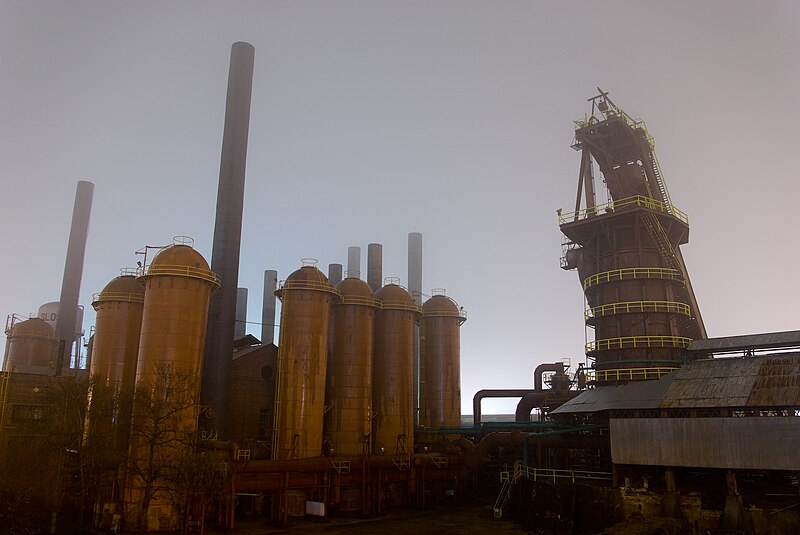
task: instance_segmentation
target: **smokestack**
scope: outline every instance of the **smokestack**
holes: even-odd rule
[[[422,301],[422,233],[414,232],[408,234],[408,286],[409,292],[417,305],[421,307]],[[414,358],[413,383],[414,425],[419,425],[420,389],[420,338],[419,325],[415,323],[414,332]]]
[[[368,257],[367,262],[368,266],[367,270],[368,284],[374,293],[382,287],[382,245],[378,243],[372,243],[368,245]]]
[[[244,337],[246,334],[247,308],[248,292],[248,288],[238,288],[237,291],[236,308],[235,319],[234,340]]]
[[[422,233],[414,232],[408,234],[408,286],[409,292],[418,306],[422,304]]]
[[[264,344],[274,344],[274,338],[276,311],[276,297],[275,292],[277,289],[277,271],[273,270],[265,270],[264,275],[264,288],[262,312],[262,325],[261,342]]]
[[[328,276],[329,282],[332,286],[338,285],[342,280],[342,275],[343,265],[334,263],[336,264],[329,264],[328,272]]]
[[[231,51],[224,125],[211,268],[221,278],[221,289],[212,296],[209,306],[209,316],[205,347],[201,395],[201,403],[208,407],[199,423],[208,435],[226,441],[228,436],[228,413],[231,383],[231,373],[237,294],[246,162],[254,57],[254,47],[248,43],[238,42],[232,45]]]
[[[348,255],[347,270],[345,274],[345,278],[361,278],[360,265],[360,257],[361,251],[359,246],[350,246],[348,249]]]
[[[59,343],[55,369],[55,375],[61,375],[65,364],[69,367],[73,344],[76,338],[76,326],[78,305],[85,252],[93,196],[94,184],[87,181],[78,181],[74,205],[67,252],[61,290],[55,333]]]

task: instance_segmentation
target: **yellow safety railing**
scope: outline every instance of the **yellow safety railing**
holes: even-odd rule
[[[515,480],[522,476],[535,481],[539,480],[556,482],[558,480],[569,480],[574,483],[577,480],[592,480],[603,481],[612,479],[612,474],[609,472],[600,472],[586,471],[540,468],[528,467],[518,462],[515,466]]]
[[[591,383],[602,382],[647,380],[653,380],[658,379],[678,369],[674,367],[659,367],[655,368],[627,368],[600,370],[587,370],[587,382]]]
[[[151,264],[147,269],[144,277],[167,275],[170,276],[179,276],[199,279],[209,282],[217,288],[221,286],[221,280],[217,274],[209,270],[183,265],[173,265]]]
[[[618,349],[651,348],[686,348],[693,340],[692,338],[673,336],[632,336],[597,340],[588,342],[585,347],[587,354],[591,352]]]
[[[679,270],[670,268],[650,267],[636,267],[632,268],[624,268],[612,270],[595,274],[588,277],[583,281],[583,290],[599,284],[634,279],[668,279],[681,281],[685,279]]]
[[[606,213],[610,213],[627,208],[636,207],[641,207],[669,214],[684,222],[688,225],[688,218],[687,214],[675,207],[666,205],[664,202],[645,196],[638,195],[614,201],[614,200],[576,211],[558,214],[559,225],[561,225],[579,220],[584,219],[590,216],[598,216]]]
[[[689,305],[683,302],[661,301],[633,301],[629,302],[618,302],[605,304],[590,308],[585,311],[585,319],[588,320],[593,318],[616,314],[654,312],[659,313],[673,313],[691,316]]]
[[[121,302],[144,303],[144,297],[143,293],[106,292],[102,292],[93,294],[93,303],[100,302]]]
[[[465,309],[461,309],[456,312],[438,311],[423,311],[423,315],[426,317],[447,317],[458,318],[460,321],[460,323],[464,323],[467,318],[467,313]]]
[[[414,312],[416,314],[421,314],[421,308],[413,302],[397,301],[381,301],[381,308],[384,310],[402,310]]]
[[[355,305],[372,307],[376,308],[380,308],[380,300],[371,297],[359,296],[348,296],[342,295],[340,300],[336,305]]]
[[[340,297],[340,291],[333,287],[328,283],[323,281],[307,280],[287,280],[282,282],[279,292],[279,298],[282,292],[288,290],[303,290],[320,291],[330,293]]]

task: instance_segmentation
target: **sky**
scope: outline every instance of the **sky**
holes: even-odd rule
[[[0,274],[0,315],[27,314],[59,298],[76,182],[87,179],[96,185],[81,290],[87,334],[95,320],[90,297],[138,259],[134,252],[146,245],[165,245],[176,235],[193,236],[196,248],[210,261],[230,47],[236,41],[250,42],[256,49],[248,153],[239,286],[249,288],[248,331],[259,337],[264,269],[276,269],[283,280],[307,257],[316,258],[324,272],[330,263],[346,263],[348,246],[361,246],[363,274],[368,243],[383,243],[383,274],[407,281],[407,235],[423,233],[423,289],[442,288],[469,312],[461,333],[462,413],[470,413],[473,394],[482,388],[532,388],[532,370],[540,363],[569,359],[573,371],[584,358],[584,301],[576,272],[560,270],[561,239],[555,210],[573,208],[581,155],[571,149],[575,121],[591,110],[587,100],[601,88],[628,114],[646,121],[674,204],[689,215],[690,237],[682,249],[709,337],[798,329],[796,266],[800,265],[797,225],[800,70],[800,4],[793,0],[755,2],[734,0],[672,1],[609,0],[604,2],[484,1],[70,1],[0,0],[0,213],[4,242]],[[482,412],[513,412],[516,400],[485,400]]]

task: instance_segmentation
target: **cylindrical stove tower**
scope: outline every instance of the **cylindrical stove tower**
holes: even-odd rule
[[[188,446],[183,440],[197,432],[200,403],[200,391],[210,294],[220,286],[219,278],[210,269],[205,259],[188,244],[177,244],[161,249],[143,275],[145,291],[136,375],[136,385],[128,461],[135,468],[130,471],[125,486],[124,498],[129,507],[140,504],[147,485],[141,474],[149,471],[161,456],[181,454]],[[149,509],[139,511],[138,524],[142,526],[176,515],[176,505],[169,493],[158,493]],[[174,483],[157,476],[149,482],[169,489]]]
[[[7,333],[8,347],[4,371],[50,375],[54,375],[58,341],[53,328],[44,320],[37,318],[32,318],[14,324]]]
[[[290,275],[278,291],[282,303],[279,345],[276,414],[273,438],[273,458],[279,459],[320,456],[322,449],[323,416],[325,401],[325,385],[331,305],[338,292],[328,284],[326,277],[316,267],[316,262],[306,259],[302,267]]]
[[[373,358],[373,410],[375,414],[373,421],[373,453],[400,454],[413,453],[414,409],[414,349],[415,343],[414,330],[419,309],[407,291],[397,284],[397,278],[392,280],[374,295],[381,303],[381,309],[376,315],[375,324]]]
[[[423,319],[421,330],[421,380],[422,396],[421,407],[422,413],[420,418],[422,425],[433,428],[450,427],[461,427],[460,356],[460,326],[466,319],[466,313],[453,300],[441,293],[435,294],[425,302],[422,308]]]
[[[330,438],[331,446],[337,455],[356,455],[369,454],[372,416],[372,363],[374,316],[379,305],[367,283],[357,278],[347,278],[336,286],[342,298],[333,308],[333,348],[328,379],[328,389],[330,393],[330,427],[326,433]]]
[[[93,337],[92,359],[90,374],[104,385],[132,392],[134,387],[144,304],[144,285],[133,274],[125,274],[111,280],[100,293],[95,295],[92,305],[96,312],[95,333]]]
[[[137,387],[142,381],[153,381],[159,368],[168,366],[197,381],[197,396],[199,400],[199,379],[202,373],[203,355],[207,321],[209,299],[212,292],[220,287],[219,279],[210,269],[205,259],[189,245],[180,244],[167,247],[158,253],[141,278],[145,284],[145,292],[136,376]]]

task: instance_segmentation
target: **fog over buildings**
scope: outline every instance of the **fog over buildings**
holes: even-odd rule
[[[199,252],[210,259],[230,45],[237,40],[251,42],[256,48],[239,283],[250,290],[247,331],[259,337],[264,269],[275,269],[282,280],[306,257],[318,258],[322,270],[330,263],[346,263],[348,246],[361,246],[361,278],[366,278],[367,244],[383,243],[383,273],[407,284],[407,233],[423,233],[423,292],[442,287],[470,313],[462,332],[462,406],[466,413],[478,388],[531,386],[534,366],[568,357],[574,365],[584,360],[583,296],[576,274],[558,269],[562,246],[555,209],[573,207],[581,155],[572,151],[573,121],[589,111],[587,100],[603,87],[627,113],[647,122],[674,204],[688,214],[692,231],[683,253],[710,337],[796,329],[794,267],[800,259],[794,236],[795,203],[800,193],[795,162],[800,86],[795,54],[800,48],[800,7],[796,2],[561,2],[235,2],[37,3],[4,1],[0,3],[0,175],[3,187],[0,202],[5,241],[0,312],[26,314],[59,296],[76,181],[91,180],[95,188],[80,300],[86,308],[84,327],[88,334],[94,319],[90,298],[124,267],[135,266],[139,247],[171,243],[173,235],[191,235]],[[500,402],[487,401],[483,412],[514,412]]]

